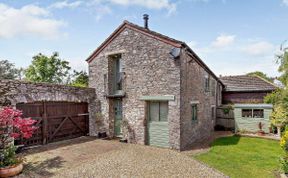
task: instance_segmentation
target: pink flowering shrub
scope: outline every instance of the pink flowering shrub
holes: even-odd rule
[[[10,107],[6,107],[0,110],[0,141],[1,143],[0,148],[5,148],[6,144],[8,144],[7,141],[9,140],[9,136],[14,138],[15,139],[20,137],[26,139],[32,137],[33,133],[33,132],[38,128],[32,125],[34,125],[36,121],[31,119],[32,118],[22,118],[22,113],[20,110],[14,109]]]
[[[10,107],[6,107],[0,110],[0,168],[4,168],[7,167],[21,163],[21,159],[17,157],[15,151],[16,151],[16,147],[12,144],[11,143],[11,137],[15,138],[14,139],[18,138],[22,138],[27,139],[33,136],[33,132],[38,128],[32,125],[34,125],[36,121],[31,119],[32,118],[22,118],[22,112],[16,109],[14,109]]]

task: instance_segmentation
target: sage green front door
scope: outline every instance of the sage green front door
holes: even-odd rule
[[[122,100],[120,99],[115,99],[114,102],[114,130],[115,136],[119,136],[118,137],[122,135],[121,125],[122,121]]]
[[[148,107],[149,112],[148,119],[148,145],[167,148],[169,147],[169,136],[168,117],[168,102],[164,102],[150,101]]]

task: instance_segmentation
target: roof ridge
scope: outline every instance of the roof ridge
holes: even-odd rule
[[[277,88],[279,88],[277,85],[271,82],[264,78],[257,75],[253,75],[256,77],[257,77],[262,80],[269,84],[270,84],[276,87]]]
[[[244,74],[242,75],[232,75],[222,76],[218,78],[222,78],[235,77],[252,77],[250,75]]]
[[[168,36],[158,32],[148,29],[145,28],[141,26],[131,22],[127,20],[124,20],[124,24],[125,23],[129,25],[131,25],[135,27],[139,28],[148,32],[153,33],[156,35],[159,35],[163,37],[164,38],[166,38],[182,44],[182,43],[186,43],[185,42],[178,40],[174,38],[172,38]]]

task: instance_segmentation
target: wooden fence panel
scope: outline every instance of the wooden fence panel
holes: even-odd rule
[[[235,124],[234,109],[229,107],[230,106],[221,106],[223,107],[218,107],[216,111],[216,125],[225,127],[226,129],[231,130],[235,129]]]
[[[16,104],[17,109],[22,110],[24,117],[30,117],[33,119],[37,120],[37,126],[38,128],[31,138],[27,140],[19,140],[14,143],[19,144],[23,144],[26,146],[30,146],[44,144],[74,138],[85,135],[89,134],[89,122],[88,103],[58,102],[39,102],[35,103]]]

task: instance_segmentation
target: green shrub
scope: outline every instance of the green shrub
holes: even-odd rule
[[[18,157],[16,155],[15,150],[16,152],[16,147],[13,145],[10,146],[1,151],[0,160],[0,168],[6,167],[8,166],[15,165],[21,162],[21,159]]]
[[[288,172],[288,157],[286,156],[281,158],[280,157],[281,168],[286,175]]]

